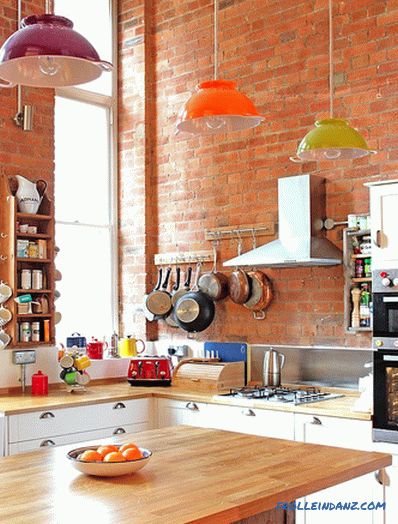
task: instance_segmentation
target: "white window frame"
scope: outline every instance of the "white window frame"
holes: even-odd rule
[[[103,73],[112,75],[112,91],[111,95],[106,95],[83,89],[76,87],[55,88],[55,96],[93,105],[99,106],[107,110],[108,119],[109,171],[109,187],[110,225],[105,226],[66,221],[56,220],[56,224],[83,226],[90,226],[100,229],[102,228],[110,230],[111,248],[111,274],[112,284],[111,288],[112,330],[118,332],[119,324],[119,276],[118,265],[119,261],[118,252],[118,123],[117,119],[118,97],[118,72],[117,68],[118,60],[117,8],[117,0],[109,0],[109,4],[112,16],[112,57],[113,69],[112,73]]]

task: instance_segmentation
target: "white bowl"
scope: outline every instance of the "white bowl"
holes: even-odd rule
[[[82,461],[77,458],[80,454],[87,450],[95,450],[100,446],[92,446],[77,448],[68,452],[67,456],[74,468],[83,473],[88,475],[109,477],[135,473],[144,467],[149,462],[152,452],[144,448],[139,448],[143,456],[142,458],[124,462],[88,462]]]

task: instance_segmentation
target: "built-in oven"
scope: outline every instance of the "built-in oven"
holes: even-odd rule
[[[393,351],[379,350],[374,352],[374,367],[373,371],[374,381],[374,393],[373,440],[376,441],[398,443],[398,351]]]
[[[398,350],[398,270],[392,269],[380,270],[373,271],[372,278],[373,300],[373,347],[376,349],[393,349]]]

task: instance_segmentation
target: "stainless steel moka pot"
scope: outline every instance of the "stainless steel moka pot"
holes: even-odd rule
[[[279,353],[271,347],[264,355],[263,366],[263,386],[280,386],[281,382],[281,369],[283,368],[285,361],[285,354]]]

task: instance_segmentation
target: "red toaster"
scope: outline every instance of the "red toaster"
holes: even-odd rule
[[[133,386],[171,386],[172,367],[171,358],[164,356],[143,356],[132,358],[130,361],[128,372],[128,382]]]

